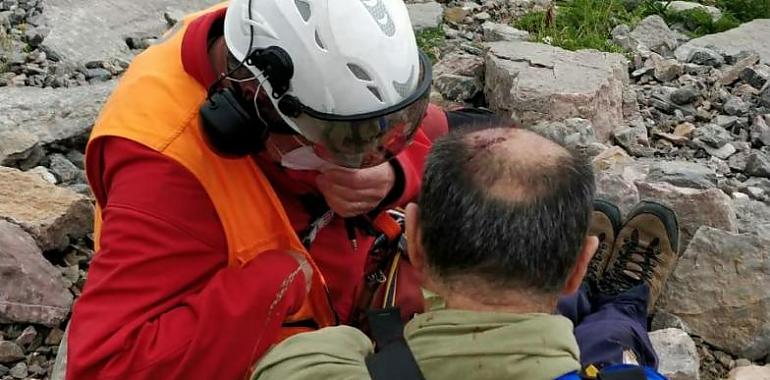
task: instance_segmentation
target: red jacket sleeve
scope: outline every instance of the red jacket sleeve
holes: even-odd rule
[[[194,176],[178,164],[136,143],[116,138],[106,138],[89,148],[88,165],[89,179],[98,202],[103,208],[103,224],[99,251],[92,262],[84,292],[74,307],[69,333],[67,378],[82,380],[101,379],[242,379],[252,364],[270,347],[286,314],[300,306],[305,296],[305,281],[294,259],[282,252],[263,253],[242,268],[228,268],[226,240],[212,203]]]

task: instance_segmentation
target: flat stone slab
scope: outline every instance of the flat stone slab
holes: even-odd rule
[[[139,36],[158,37],[166,30],[167,24],[163,16],[166,11],[181,11],[186,13],[205,9],[220,2],[216,0],[188,0],[182,1],[166,0],[46,0],[44,14],[50,33],[43,42],[44,50],[53,52],[64,60],[75,63],[85,63],[91,61],[101,61],[115,58],[129,60],[134,56],[126,42],[126,38]]]
[[[713,45],[730,54],[736,54],[745,50],[754,50],[759,54],[761,62],[770,64],[770,25],[770,19],[757,19],[733,29],[720,33],[709,35],[694,39],[679,47],[675,52],[675,56],[681,61],[685,61],[693,48],[698,47],[704,47],[708,45]]]
[[[27,87],[12,87],[0,88],[0,149],[0,162],[11,156],[27,151],[38,144],[43,145],[70,139],[87,137],[100,110],[116,82],[105,82],[91,85],[60,89]]]
[[[599,141],[606,141],[614,128],[623,124],[623,86],[628,82],[627,63],[623,55],[586,50],[574,52],[543,44],[518,41],[488,42],[489,50],[486,57],[486,83],[485,94],[492,110],[517,119],[526,125],[547,121],[559,121],[576,117],[590,120]]]

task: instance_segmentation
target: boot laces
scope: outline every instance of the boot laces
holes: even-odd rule
[[[589,263],[588,272],[589,279],[596,280],[601,270],[600,265],[603,264],[605,258],[609,253],[610,247],[606,237],[606,233],[600,233],[598,237],[600,243],[595,255]]]
[[[634,230],[629,238],[624,238],[622,245],[618,252],[618,256],[614,263],[601,283],[599,287],[602,293],[613,295],[621,293],[630,289],[643,283],[650,283],[655,274],[655,270],[660,263],[660,239],[654,238],[649,244],[645,244],[639,240],[639,230]]]

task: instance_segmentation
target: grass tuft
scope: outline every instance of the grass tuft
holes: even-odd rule
[[[439,49],[445,44],[445,35],[441,27],[432,28],[424,29],[416,33],[417,44],[420,49],[428,55],[428,56],[434,63],[439,55]]]

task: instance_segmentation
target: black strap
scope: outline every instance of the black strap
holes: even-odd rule
[[[403,336],[403,324],[401,320],[399,308],[388,308],[379,310],[367,310],[367,316],[369,320],[372,335],[378,351],[366,358],[366,363],[371,379],[376,380],[388,380],[392,379],[409,380],[425,380],[411,350]]]

